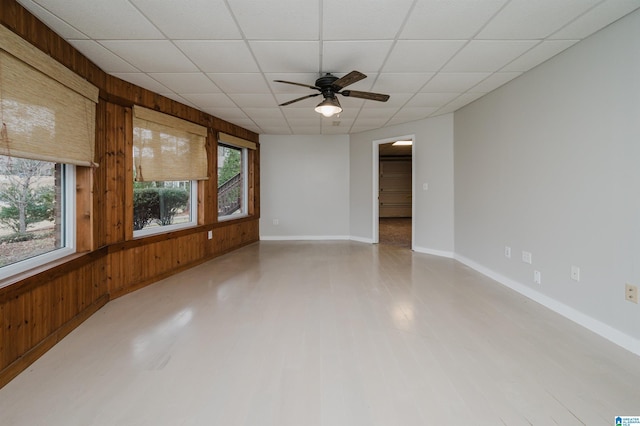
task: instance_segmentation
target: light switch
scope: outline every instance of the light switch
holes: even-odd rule
[[[423,183],[423,190],[426,191],[428,190],[428,183]]]

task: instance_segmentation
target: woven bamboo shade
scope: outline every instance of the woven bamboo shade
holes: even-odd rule
[[[0,139],[0,154],[4,155],[85,166],[94,166],[95,122],[95,105],[98,99],[98,89],[4,27],[0,25],[0,117],[2,124]]]
[[[207,131],[205,127],[165,114],[134,105],[133,132],[135,175],[136,181],[167,181],[204,180],[208,179],[207,168],[206,139]]]
[[[219,132],[218,137],[219,141],[225,144],[233,145],[234,146],[254,150],[258,149],[256,143],[234,136],[221,132]]]

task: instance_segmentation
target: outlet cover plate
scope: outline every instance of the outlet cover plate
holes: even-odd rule
[[[511,247],[507,246],[505,246],[504,249],[504,256],[507,258],[511,258]]]
[[[625,288],[625,299],[628,301],[638,304],[638,287],[634,285],[626,283]]]
[[[580,269],[578,266],[572,265],[571,267],[571,271],[570,275],[572,280],[579,282],[580,280]]]
[[[532,264],[532,252],[522,251],[522,262],[530,264]]]

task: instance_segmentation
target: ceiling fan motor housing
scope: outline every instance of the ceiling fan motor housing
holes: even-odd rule
[[[336,88],[333,87],[333,83],[339,78],[328,73],[325,74],[325,75],[317,79],[314,85],[320,89],[324,98],[335,98]]]

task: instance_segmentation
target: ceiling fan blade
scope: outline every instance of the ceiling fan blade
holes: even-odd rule
[[[344,96],[358,98],[383,102],[386,102],[390,97],[389,95],[369,92],[356,91],[350,90],[346,90],[339,93]]]
[[[332,86],[337,87],[338,90],[348,86],[361,80],[367,77],[366,75],[358,71],[353,70],[349,73],[341,78],[340,78],[332,83]]]
[[[315,86],[311,86],[306,84],[294,82],[287,81],[281,80],[274,80],[274,82],[283,83],[288,84],[295,85],[308,88],[317,90],[321,90],[321,89]]]
[[[322,93],[316,93],[318,94],[313,94],[301,97],[284,103],[278,105],[281,106],[285,106],[302,100],[313,97],[319,96]]]

